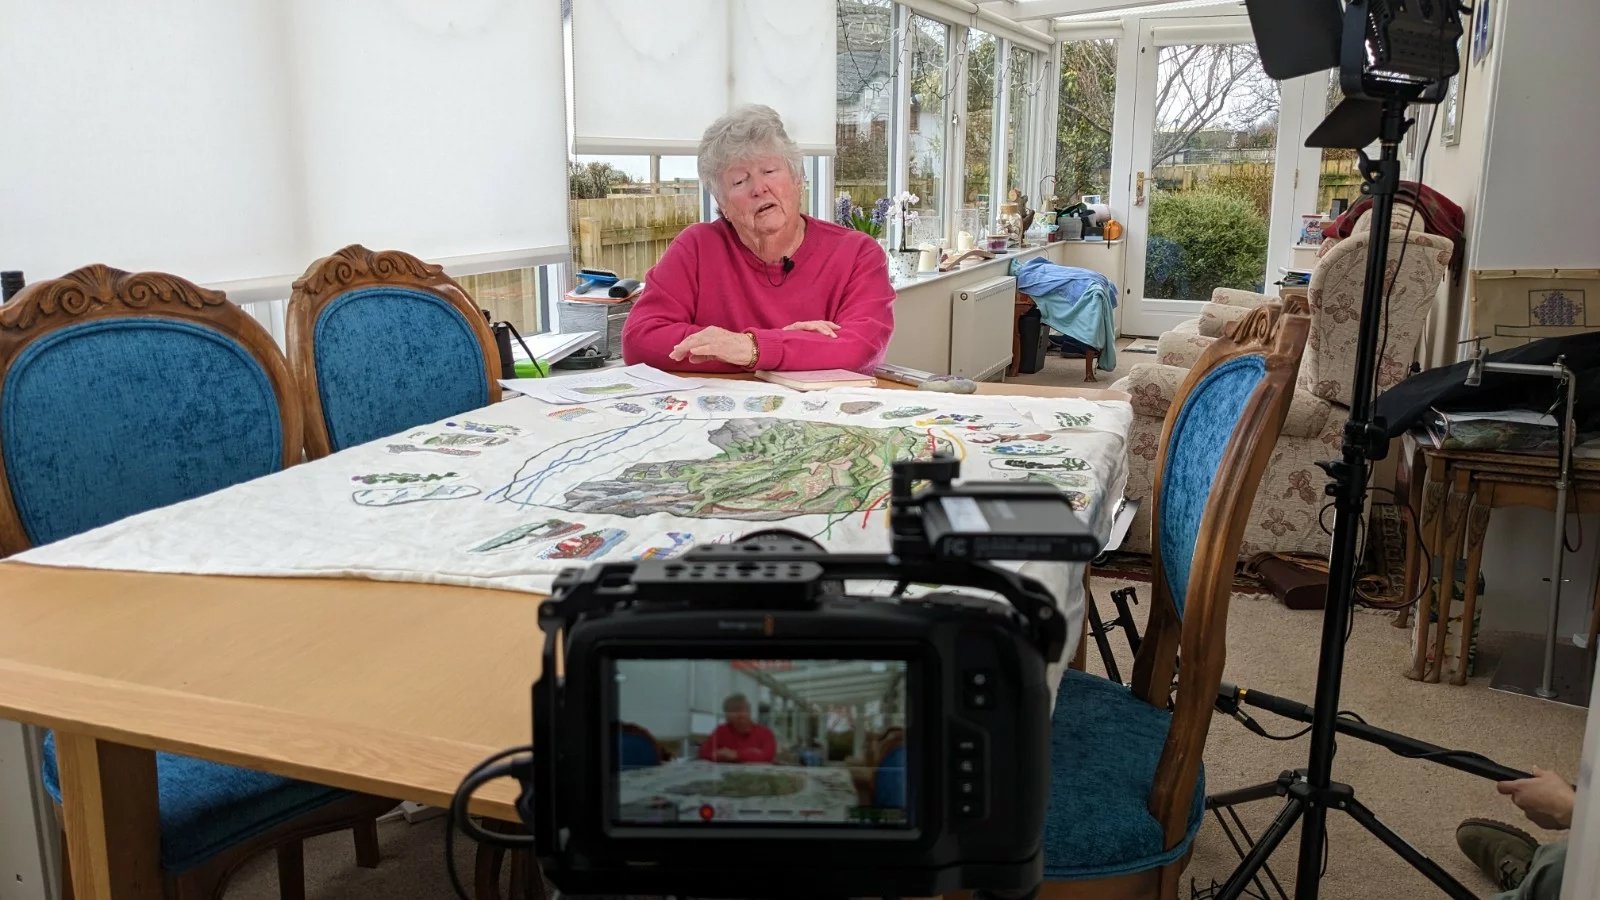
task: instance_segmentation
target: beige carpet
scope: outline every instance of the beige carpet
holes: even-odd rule
[[[1513,767],[1545,766],[1575,779],[1586,711],[1488,690],[1485,676],[1464,687],[1413,683],[1399,674],[1406,654],[1406,633],[1392,627],[1388,615],[1357,613],[1350,643],[1342,705],[1374,723],[1447,746],[1478,751]],[[1458,820],[1471,816],[1498,816],[1538,834],[1489,783],[1439,765],[1405,760],[1357,740],[1341,739],[1335,777],[1354,784],[1361,800],[1391,827],[1478,892],[1488,894],[1491,888],[1457,852],[1452,835]],[[308,897],[326,900],[405,900],[450,897],[442,853],[442,818],[414,826],[399,822],[382,826],[383,864],[375,871],[355,869],[349,836],[326,836],[309,842],[306,855]],[[1309,702],[1313,692],[1321,613],[1291,612],[1267,597],[1236,595],[1229,615],[1227,679],[1240,685]],[[1404,898],[1440,896],[1432,887],[1344,815],[1331,817],[1332,842],[1323,898]],[[1215,719],[1206,753],[1208,789],[1214,792],[1272,779],[1280,770],[1304,765],[1307,740],[1275,743],[1250,734],[1229,718]],[[1225,878],[1237,860],[1214,819],[1207,819],[1187,874],[1202,885]],[[238,877],[227,894],[228,900],[276,900],[275,868],[270,857],[257,860]],[[1292,894],[1297,838],[1291,838],[1273,859],[1274,870]],[[1275,798],[1241,810],[1250,828],[1257,833],[1281,807]],[[1299,727],[1261,712],[1257,717],[1274,734],[1292,733]],[[1123,583],[1096,579],[1095,593],[1109,613],[1109,591]],[[1495,642],[1490,634],[1482,641],[1487,671],[1492,671]],[[470,852],[457,844],[464,875],[470,873]],[[1141,612],[1147,608],[1148,585],[1138,585]],[[1104,673],[1091,645],[1089,671]],[[1126,651],[1118,634],[1112,644]]]
[[[1108,372],[1095,369],[1096,382],[1084,382],[1084,363],[1081,357],[1063,357],[1060,352],[1053,349],[1047,355],[1044,367],[1037,373],[1006,378],[1007,382],[1036,385],[1063,386],[1084,386],[1108,389],[1112,383],[1128,374],[1134,365],[1141,362],[1155,362],[1155,354],[1124,353],[1120,351],[1136,338],[1118,338],[1117,345],[1119,349],[1116,370]]]

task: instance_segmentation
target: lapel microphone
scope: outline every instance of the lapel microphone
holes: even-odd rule
[[[794,260],[787,256],[781,257],[781,265],[783,273],[787,274],[793,270],[795,266]]]

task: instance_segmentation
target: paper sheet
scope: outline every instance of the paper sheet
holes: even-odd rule
[[[551,404],[579,404],[692,389],[697,383],[645,365],[633,365],[619,368],[607,368],[587,373],[555,376],[543,379],[505,379],[500,382],[507,389]]]

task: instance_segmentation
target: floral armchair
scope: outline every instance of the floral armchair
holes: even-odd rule
[[[1262,551],[1327,553],[1329,537],[1319,524],[1326,478],[1314,463],[1339,456],[1343,424],[1347,420],[1371,214],[1362,217],[1349,238],[1325,241],[1308,288],[1311,328],[1289,412],[1252,509],[1241,552],[1243,559]],[[1156,363],[1138,364],[1112,387],[1130,394],[1135,415],[1129,441],[1128,497],[1149,497],[1162,425],[1176,389],[1199,354],[1228,327],[1259,305],[1280,300],[1249,292],[1218,288],[1199,316],[1160,337]],[[1377,386],[1380,392],[1406,378],[1439,286],[1449,271],[1452,247],[1448,239],[1422,232],[1420,215],[1406,231],[1411,208],[1397,204],[1391,220],[1386,282],[1389,286],[1387,338],[1381,349]],[[1122,548],[1147,553],[1150,546],[1148,507],[1145,503]],[[1404,269],[1396,276],[1404,247]]]

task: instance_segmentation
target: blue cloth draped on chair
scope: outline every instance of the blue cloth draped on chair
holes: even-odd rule
[[[1174,862],[1187,853],[1202,820],[1205,793],[1203,767],[1196,781],[1186,835],[1175,847],[1165,847],[1163,827],[1147,807],[1172,718],[1170,711],[1146,703],[1125,686],[1070,668],[1061,681],[1052,721],[1052,784],[1044,837],[1046,878],[1053,880],[1102,879],[1148,870]],[[1213,480],[1247,403],[1267,372],[1262,356],[1246,355],[1228,361],[1209,371],[1189,395],[1178,415],[1165,454],[1158,547],[1179,616],[1183,609],[1202,516],[1215,486]]]
[[[1046,324],[1071,342],[1100,351],[1096,367],[1109,372],[1116,368],[1115,327],[1113,312],[1118,296],[1116,285],[1103,274],[1087,269],[1056,264],[1041,256],[1011,264],[1011,272],[1017,279],[1017,290],[1033,298]]]

